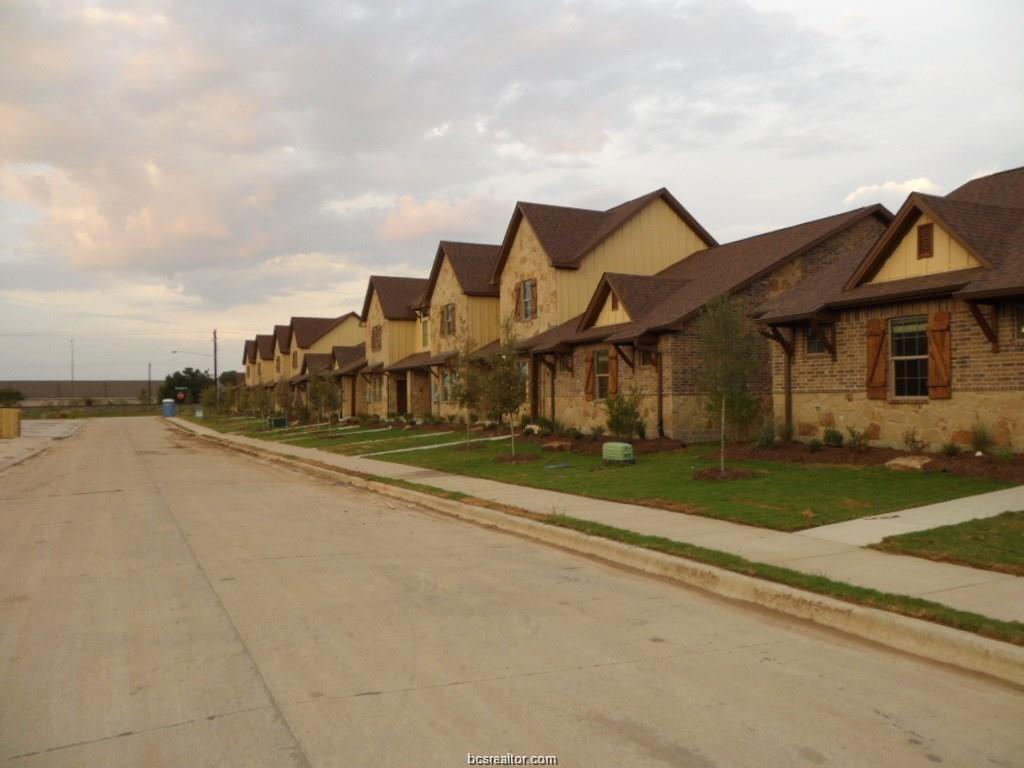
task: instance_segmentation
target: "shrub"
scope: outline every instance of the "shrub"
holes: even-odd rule
[[[902,440],[906,450],[912,453],[919,453],[923,452],[926,446],[925,442],[919,439],[916,432],[916,429],[910,428],[904,432]]]
[[[995,441],[991,429],[986,422],[977,421],[974,426],[971,432],[971,447],[973,451],[988,452],[993,446]]]
[[[823,445],[822,441],[817,438],[813,438],[807,445],[808,451],[812,453],[818,452],[822,450]]]
[[[849,436],[846,442],[851,451],[855,453],[863,452],[868,446],[868,438],[866,432],[849,426],[847,430]]]
[[[1010,463],[1015,460],[1016,456],[1012,449],[1006,446],[999,446],[994,448],[992,452],[993,457],[997,460],[1004,463]]]
[[[595,426],[591,428],[591,436],[596,439],[600,439],[605,433],[605,428],[599,425],[595,425]]]
[[[963,451],[960,445],[954,442],[946,442],[941,447],[941,453],[948,457],[956,457]]]
[[[217,401],[217,394],[215,386],[208,386],[201,391],[200,398],[200,403],[206,415],[211,415],[216,411]]]
[[[636,432],[637,423],[641,420],[639,411],[642,395],[639,391],[635,390],[628,394],[620,394],[607,397],[604,404],[607,411],[607,425],[609,433],[618,438],[628,439]]]
[[[646,439],[647,430],[645,422],[641,419],[638,419],[635,426],[636,428],[636,434],[638,438],[642,440]]]
[[[774,447],[776,443],[776,434],[774,424],[770,422],[766,422],[759,431],[755,439],[755,443],[756,447],[765,449]]]
[[[566,436],[573,439],[579,439],[583,437],[583,432],[579,429],[575,427],[569,427],[565,432]]]
[[[15,405],[24,399],[23,394],[18,390],[11,388],[0,389],[0,406],[11,406]]]
[[[838,430],[834,428],[828,428],[824,430],[823,439],[824,444],[833,447],[841,447],[844,442],[843,434]]]

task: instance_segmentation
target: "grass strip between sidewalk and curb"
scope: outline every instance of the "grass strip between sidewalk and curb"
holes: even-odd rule
[[[874,590],[782,567],[749,560],[740,556],[663,537],[641,534],[633,531],[556,513],[544,514],[428,485],[351,470],[293,455],[282,455],[235,444],[225,439],[199,434],[180,426],[181,430],[201,439],[275,463],[294,468],[296,464],[343,481],[347,477],[402,489],[447,500],[485,508],[594,537],[699,563],[867,608],[876,609],[940,625],[1018,646],[1024,646],[1024,623],[1000,620],[950,607],[920,598]]]

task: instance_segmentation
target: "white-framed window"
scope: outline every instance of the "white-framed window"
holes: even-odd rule
[[[608,350],[596,350],[594,359],[595,385],[595,394],[598,399],[603,399],[608,397],[610,389],[610,359]]]
[[[929,358],[928,353],[928,321],[926,316],[915,316],[890,320],[891,342],[890,352],[893,389],[893,396],[897,398],[927,398],[929,394],[928,379]]]
[[[527,279],[518,283],[516,287],[516,319],[523,321],[531,320],[537,318],[537,283],[536,279]]]
[[[443,402],[450,403],[453,399],[453,388],[455,381],[455,373],[449,369],[442,370],[441,385],[441,395]]]

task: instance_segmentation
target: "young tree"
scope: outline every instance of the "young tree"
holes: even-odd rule
[[[292,404],[293,398],[288,382],[282,379],[276,383],[273,392],[273,403],[276,409],[287,414]]]
[[[464,334],[460,341],[457,354],[450,364],[450,371],[452,376],[451,397],[459,407],[467,410],[466,427],[467,448],[470,437],[470,424],[469,413],[478,412],[486,394],[486,368],[479,360],[475,360],[470,356],[474,349],[474,341]]]
[[[515,456],[515,415],[526,401],[526,383],[522,374],[516,336],[510,319],[506,318],[503,325],[501,342],[498,351],[489,357],[484,389],[485,397],[489,406],[500,419],[508,418],[510,428],[512,455]]]
[[[217,410],[217,392],[215,386],[211,385],[202,390],[199,401],[206,417],[212,416]]]
[[[610,434],[621,439],[630,440],[637,431],[640,420],[640,405],[644,394],[639,390],[634,388],[629,394],[621,394],[607,397],[604,404],[607,411],[607,426]]]
[[[327,372],[317,372],[311,376],[309,383],[309,406],[311,411],[317,415],[317,421],[323,421],[328,414],[334,413],[340,408],[340,391]]]
[[[717,416],[720,424],[720,471],[725,472],[725,447],[727,423],[737,426],[747,424],[756,412],[758,403],[751,390],[759,363],[759,343],[756,330],[748,315],[744,303],[725,295],[719,295],[706,304],[698,320],[698,348],[700,363],[697,372],[697,382],[710,416]]]

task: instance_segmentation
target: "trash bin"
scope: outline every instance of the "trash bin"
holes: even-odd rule
[[[0,439],[11,439],[20,437],[21,433],[21,411],[16,408],[0,408]]]
[[[163,417],[176,417],[177,413],[177,405],[173,399],[164,399],[162,402]]]

